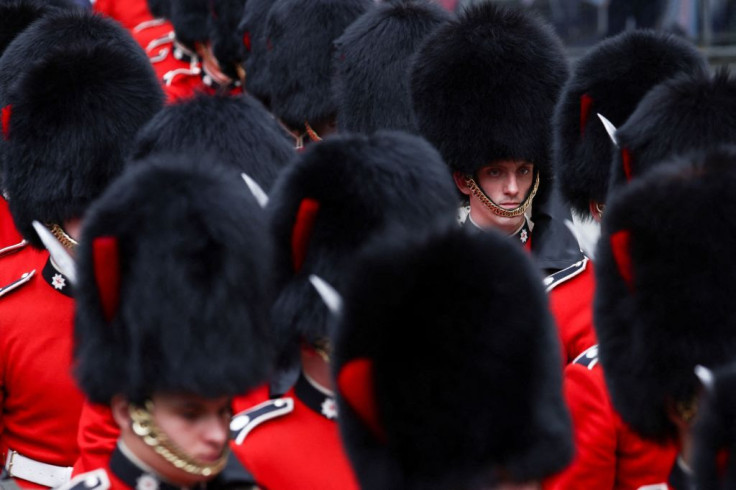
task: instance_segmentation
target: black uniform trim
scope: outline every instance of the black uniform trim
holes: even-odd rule
[[[20,278],[14,281],[7,285],[0,287],[0,297],[4,296],[30,282],[30,281],[34,276],[37,270],[33,270],[22,274]]]
[[[257,405],[245,411],[241,412],[233,417],[230,424],[231,438],[238,445],[242,444],[247,435],[257,426],[266,421],[288,414],[294,410],[294,400],[291,398],[276,398]]]
[[[549,292],[556,287],[565,282],[584,272],[590,259],[586,257],[581,260],[564,269],[546,277],[543,282],[547,292]]]
[[[572,363],[587,367],[590,371],[598,363],[599,359],[598,353],[599,349],[597,344],[582,352]]]
[[[159,490],[180,490],[180,488],[163,481],[154,474],[148,472],[140,468],[123,454],[119,447],[116,447],[111,457],[109,465],[110,471],[120,480],[131,488],[135,489],[139,488],[140,479],[149,479],[155,485],[140,485],[141,488],[153,487]]]
[[[58,490],[107,490],[111,488],[110,482],[106,472],[102,469],[98,469],[93,471],[81,474],[72,479],[67,483],[56,489]]]
[[[234,453],[229,452],[225,468],[217,476],[214,480],[207,483],[207,490],[232,489],[257,489],[257,482],[253,476],[241,463]]]
[[[337,406],[334,397],[327,395],[316,388],[307,380],[303,373],[301,373],[294,387],[294,391],[297,398],[305,404],[308,408],[330,420],[337,421]]]
[[[68,277],[63,274],[56,269],[51,262],[51,258],[49,257],[42,271],[42,276],[47,283],[58,292],[68,297],[73,297],[73,288],[71,282]]]

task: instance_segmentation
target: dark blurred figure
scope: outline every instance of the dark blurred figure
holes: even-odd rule
[[[664,8],[666,5],[666,0],[651,0],[647,1],[631,0],[611,0],[608,11],[608,25],[607,36],[612,36],[626,29],[629,18],[633,18],[636,28],[654,28],[657,26]]]

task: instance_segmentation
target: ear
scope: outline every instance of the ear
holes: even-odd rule
[[[453,173],[453,179],[457,187],[462,194],[466,195],[470,195],[471,192],[466,183],[467,175],[455,170]]]
[[[601,223],[603,216],[603,210],[605,205],[598,202],[594,200],[589,200],[589,210],[590,214],[597,223]]]
[[[122,428],[130,427],[131,421],[128,408],[129,404],[128,400],[122,395],[115,395],[110,402],[110,406],[113,417],[118,426]]]

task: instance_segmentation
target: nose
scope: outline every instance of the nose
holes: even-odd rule
[[[517,195],[519,191],[517,179],[515,174],[511,173],[507,177],[505,181],[504,189],[504,193],[509,196],[513,196]]]

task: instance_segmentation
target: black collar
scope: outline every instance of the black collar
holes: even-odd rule
[[[306,405],[315,412],[330,420],[337,421],[337,406],[334,397],[324,394],[315,387],[308,381],[303,373],[300,373],[299,377],[294,387],[295,395]]]
[[[55,290],[68,297],[73,297],[73,288],[69,278],[57,270],[53,265],[49,256],[42,271],[42,276],[47,283]]]
[[[156,475],[148,471],[142,469],[132,461],[121,451],[120,447],[116,447],[111,457],[109,467],[111,472],[120,480],[132,489],[141,490],[181,490],[181,488],[163,481]]]
[[[519,231],[514,235],[515,239],[519,241],[522,245],[526,245],[528,241],[531,237],[531,231],[529,227],[528,221],[525,216],[523,224]]]

